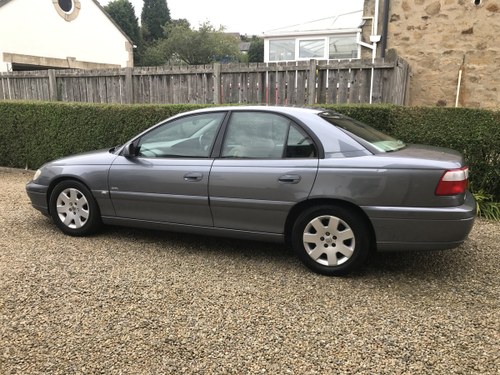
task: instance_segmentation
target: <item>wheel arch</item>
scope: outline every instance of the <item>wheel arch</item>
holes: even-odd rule
[[[307,209],[314,207],[324,206],[327,205],[341,207],[354,211],[363,219],[366,224],[370,234],[371,250],[376,251],[376,235],[371,221],[365,212],[358,206],[350,202],[341,199],[325,198],[315,198],[300,202],[291,208],[286,220],[284,231],[286,244],[290,246],[292,228],[300,213]]]
[[[48,187],[46,195],[46,201],[48,209],[49,215],[51,214],[50,209],[50,198],[52,194],[53,191],[58,184],[64,181],[75,181],[80,183],[84,185],[90,192],[93,196],[92,190],[89,187],[82,179],[72,176],[58,176],[58,177],[51,181]],[[94,196],[92,197],[96,200],[96,204],[97,204],[97,200]]]

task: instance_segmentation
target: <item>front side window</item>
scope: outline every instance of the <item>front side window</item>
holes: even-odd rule
[[[356,34],[346,35],[333,36],[329,38],[329,59],[343,59],[358,58],[358,45],[356,41]]]
[[[180,157],[209,157],[217,134],[220,126],[225,116],[225,112],[214,112],[214,113],[195,115],[181,118],[165,124],[158,127],[141,137],[138,143],[139,151],[138,156],[153,158]]]
[[[319,40],[301,40],[299,43],[299,58],[324,58],[324,45],[325,43],[323,39]]]
[[[222,157],[231,158],[277,159],[286,158],[307,158],[316,156],[314,144],[307,134],[290,120],[280,115],[269,113],[245,112],[237,112],[232,114],[225,137],[222,150]]]
[[[269,45],[269,61],[278,61],[295,60],[295,39],[278,39],[276,40],[270,40]]]

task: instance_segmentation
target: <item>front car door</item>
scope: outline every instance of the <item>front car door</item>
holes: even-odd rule
[[[117,217],[147,221],[206,226],[213,226],[208,199],[208,187],[209,175],[213,160],[210,156],[215,139],[226,114],[225,111],[185,116],[154,128],[134,141],[139,150],[136,157],[119,156],[111,166],[109,174],[110,193]]]
[[[215,227],[230,229],[263,232],[279,234],[283,233],[285,220],[292,206],[309,196],[318,168],[318,152],[313,142],[301,128],[287,117],[269,112],[251,111],[234,111],[229,118],[221,150],[221,157],[214,161],[210,176],[209,191],[211,208]]]

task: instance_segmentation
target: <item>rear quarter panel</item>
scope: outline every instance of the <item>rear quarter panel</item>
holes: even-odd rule
[[[394,161],[387,163],[388,159],[376,155],[362,157],[337,159],[320,159],[318,175],[311,194],[310,198],[332,198],[345,200],[360,206],[396,206],[419,207],[443,207],[456,206],[463,203],[464,196],[439,197],[434,194],[437,184],[443,173],[444,169],[440,169],[422,166],[412,167],[399,164]]]

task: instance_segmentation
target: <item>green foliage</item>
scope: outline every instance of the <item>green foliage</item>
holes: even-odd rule
[[[248,53],[248,62],[253,63],[263,62],[264,60],[264,40],[261,38],[254,36],[251,41],[251,42]]]
[[[104,8],[109,15],[136,45],[140,43],[140,31],[137,16],[136,18],[134,8],[129,0],[113,0],[104,7]]]
[[[164,43],[165,52],[166,56],[172,56],[190,65],[201,65],[223,60],[237,60],[239,56],[239,42],[238,38],[232,35],[224,33],[222,28],[217,30],[208,22],[201,25],[198,30],[191,29],[188,22],[173,22],[165,28],[165,34],[168,36]]]
[[[104,8],[109,15],[133,42],[137,46],[134,50],[134,59],[136,63],[140,63],[140,53],[142,50],[142,45],[143,43],[137,17],[136,18],[134,8],[129,0],[114,0],[109,3]]]
[[[490,194],[486,194],[482,191],[473,194],[477,203],[478,211],[478,215],[488,219],[493,220],[500,221],[500,202],[493,201],[493,196]]]
[[[47,161],[71,154],[83,152],[95,149],[109,148],[115,145],[122,144],[136,134],[162,120],[181,112],[202,107],[193,105],[110,105],[75,103],[23,102],[0,101],[0,150],[0,165],[18,168],[28,168],[35,169]]]
[[[35,169],[45,162],[62,156],[95,149],[111,147],[123,143],[139,132],[156,123],[175,114],[204,106],[186,105],[110,105],[77,103],[0,101],[0,166]],[[498,217],[500,197],[500,111],[469,109],[414,107],[403,107],[388,105],[323,105],[322,107],[340,112],[369,124],[408,143],[419,143],[451,148],[463,153],[470,168],[470,187],[478,199],[480,212],[484,216],[492,218]]]
[[[163,38],[163,27],[171,21],[170,12],[166,0],[144,0],[144,3],[141,15],[141,22],[144,41],[150,43]]]
[[[140,65],[145,66],[160,66],[165,64],[169,58],[166,53],[164,45],[165,40],[160,40],[155,42],[144,48],[143,52],[142,52]]]

